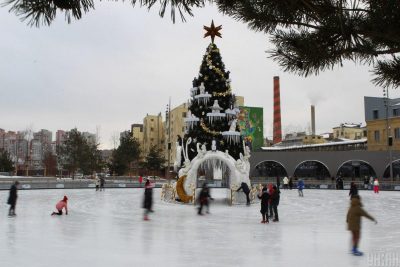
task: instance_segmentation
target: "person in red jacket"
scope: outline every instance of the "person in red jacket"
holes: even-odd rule
[[[62,210],[65,209],[65,214],[68,215],[68,210],[67,203],[68,199],[67,196],[64,196],[64,198],[56,204],[56,208],[58,211],[59,212],[54,212],[50,215],[61,215],[63,214]]]

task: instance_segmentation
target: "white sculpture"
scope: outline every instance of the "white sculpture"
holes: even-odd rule
[[[217,140],[212,140],[211,149],[214,153],[217,149],[216,142],[216,141]]]
[[[201,96],[203,94],[205,94],[205,87],[203,81],[199,87],[200,92]]]
[[[181,168],[181,162],[182,158],[181,157],[182,151],[182,147],[178,141],[176,143],[176,158],[174,164],[174,168],[175,172],[177,171],[180,166]]]
[[[211,106],[212,113],[221,113],[219,112],[223,109],[219,106],[218,101],[219,100],[214,100],[214,103],[212,107]]]
[[[202,152],[205,154],[207,152],[206,143],[204,143],[201,147]]]
[[[233,119],[231,122],[231,124],[229,130],[229,131],[233,132],[236,131],[237,119]]]

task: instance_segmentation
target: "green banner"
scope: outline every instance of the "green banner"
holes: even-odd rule
[[[252,151],[258,149],[262,146],[264,142],[263,133],[263,107],[250,107],[244,106],[240,108],[240,112],[239,116],[238,121],[242,136],[244,137],[245,143],[249,146]]]

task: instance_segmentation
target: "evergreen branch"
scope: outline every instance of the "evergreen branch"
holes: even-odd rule
[[[392,60],[380,61],[378,61],[376,65],[375,64],[373,73],[374,72],[376,76],[372,81],[377,85],[380,86],[387,88],[390,87],[398,88],[400,85],[400,58],[394,56]]]

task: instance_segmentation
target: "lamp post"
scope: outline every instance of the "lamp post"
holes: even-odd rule
[[[171,148],[171,120],[170,122],[171,116],[171,98],[169,98],[169,104],[167,105],[166,112],[166,117],[168,133],[167,148],[167,158],[168,156],[167,163],[167,168],[165,176],[166,176],[166,179],[169,179],[170,164]]]
[[[393,175],[392,156],[392,148],[393,140],[391,134],[391,127],[389,121],[389,105],[390,107],[389,100],[389,90],[388,88],[384,88],[383,91],[384,100],[384,104],[386,109],[386,137],[387,143],[386,143],[389,156],[389,163],[390,179],[392,183],[393,181]]]

